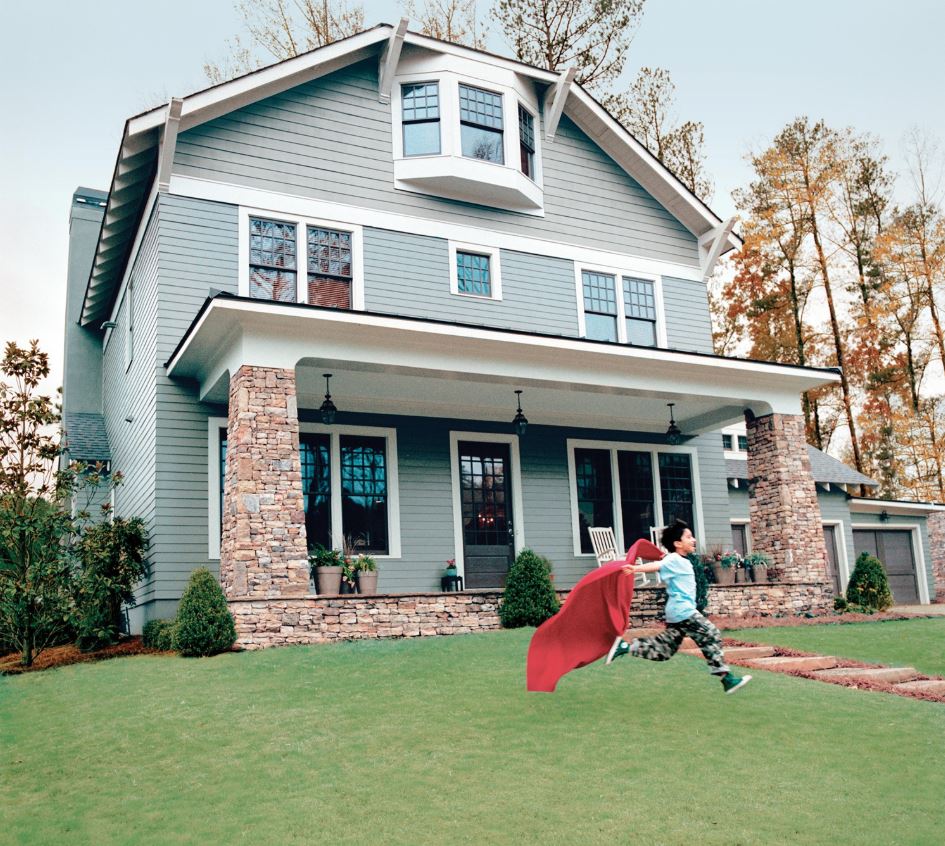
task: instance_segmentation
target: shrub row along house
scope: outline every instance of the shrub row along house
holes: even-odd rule
[[[623,545],[678,516],[689,522],[704,545],[749,544],[770,554],[783,577],[780,599],[791,609],[825,608],[837,586],[828,581],[828,559],[841,584],[858,549],[889,546],[893,528],[907,527],[914,600],[928,601],[933,592],[925,506],[884,506],[851,498],[834,484],[870,484],[818,453],[813,468],[803,436],[800,393],[838,380],[837,372],[714,356],[705,282],[720,255],[739,246],[739,238],[565,73],[561,75],[410,32],[405,23],[373,29],[128,119],[108,193],[81,189],[73,197],[66,345],[65,425],[73,457],[107,460],[128,479],[115,493],[116,513],[144,515],[151,537],[152,576],[141,588],[135,622],[171,616],[191,570],[202,565],[219,572],[244,645],[311,641],[349,630],[358,635],[415,633],[495,624],[494,601],[512,557],[527,546],[553,560],[557,588],[567,589],[595,564],[586,527],[611,525]],[[379,564],[381,596],[361,599],[318,598],[310,581],[306,553],[316,544],[339,548],[345,537],[358,539]],[[720,429],[748,418],[742,462],[725,454]],[[440,594],[440,579],[446,560],[455,558],[466,592]]]

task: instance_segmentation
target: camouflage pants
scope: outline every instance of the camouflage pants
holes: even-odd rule
[[[652,661],[667,661],[677,652],[686,636],[691,637],[701,650],[709,666],[711,674],[724,675],[730,671],[725,662],[721,642],[721,634],[717,627],[701,614],[697,612],[685,621],[667,624],[666,630],[656,636],[634,639],[630,645],[629,654]]]

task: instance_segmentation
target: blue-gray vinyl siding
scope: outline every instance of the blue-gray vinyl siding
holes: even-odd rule
[[[666,323],[667,347],[671,349],[704,353],[713,353],[712,328],[707,289],[703,282],[687,280],[664,276],[662,280],[664,310]]]
[[[566,117],[561,119],[554,142],[543,144],[544,219],[394,189],[390,106],[377,102],[377,61],[366,61],[230,113],[178,135],[174,167],[177,174],[430,219],[479,226],[519,236],[533,237],[697,266],[696,240],[691,233]]]
[[[448,243],[445,239],[367,228],[364,232],[365,308],[370,311],[414,316],[578,337],[578,323],[573,262],[506,250],[500,252],[501,301],[451,293],[450,279],[457,270],[450,266]]]

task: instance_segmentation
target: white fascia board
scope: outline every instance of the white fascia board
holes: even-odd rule
[[[395,29],[388,25],[382,25],[350,37],[185,97],[181,117],[181,129],[185,130],[212,118],[272,95],[365,58],[373,52],[376,45],[387,41]],[[135,135],[164,124],[170,105],[166,104],[129,120],[129,135]]]
[[[595,385],[608,390],[634,392],[655,396],[696,394],[716,396],[727,405],[719,387],[724,386],[750,405],[763,406],[776,413],[799,413],[799,394],[805,390],[840,379],[837,374],[646,348],[637,348],[431,322],[348,311],[315,309],[271,303],[221,298],[211,302],[168,365],[168,375],[191,376],[209,385],[210,370],[231,369],[242,363],[288,368],[313,355],[312,338],[318,337],[318,356],[362,365],[381,365],[393,371],[418,371],[517,380],[527,371],[534,383]]]
[[[890,501],[858,498],[851,498],[848,503],[851,512],[879,514],[884,511],[891,514],[902,515],[920,516],[935,512],[945,512],[945,505],[932,503]]]

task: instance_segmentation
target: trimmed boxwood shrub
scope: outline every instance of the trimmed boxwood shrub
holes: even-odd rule
[[[147,622],[144,626],[142,632],[142,642],[144,646],[164,651],[170,651],[174,649],[173,643],[176,620],[155,619]]]
[[[560,605],[551,580],[551,561],[529,549],[524,549],[516,558],[508,574],[499,613],[502,626],[508,628],[527,626],[538,626],[557,612]]]
[[[884,611],[893,605],[893,600],[884,567],[878,559],[866,552],[862,552],[858,557],[847,588],[846,599],[848,604],[859,606],[864,609]]]
[[[223,591],[216,577],[205,568],[198,568],[193,571],[180,603],[174,633],[174,646],[183,656],[209,656],[229,650],[237,640],[233,618],[229,611]]]

